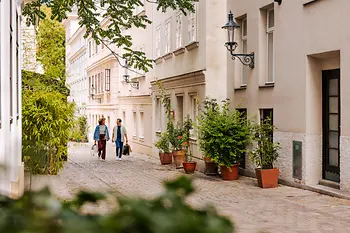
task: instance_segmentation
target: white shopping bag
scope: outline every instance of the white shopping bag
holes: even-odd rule
[[[94,156],[98,154],[98,147],[95,143],[91,148],[90,154],[92,155],[90,156]]]

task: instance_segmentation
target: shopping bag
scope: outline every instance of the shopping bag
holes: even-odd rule
[[[130,147],[127,143],[123,148],[122,154],[125,155],[130,155]]]
[[[95,143],[91,148],[90,154],[92,155],[90,156],[94,156],[98,154],[98,147]]]

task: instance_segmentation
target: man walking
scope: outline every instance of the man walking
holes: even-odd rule
[[[113,129],[113,134],[112,139],[116,144],[116,160],[122,160],[122,154],[124,143],[124,136],[126,140],[126,144],[128,143],[128,139],[126,129],[125,127],[121,125],[122,121],[121,119],[117,119],[117,124]]]

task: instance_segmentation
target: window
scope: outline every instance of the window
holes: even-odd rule
[[[275,22],[274,9],[270,9],[268,10],[267,11],[267,37],[267,83],[273,83],[274,81],[274,24]]]
[[[124,110],[122,115],[123,115],[122,121],[124,122],[124,125],[126,125],[126,113]]]
[[[102,84],[101,86],[101,80],[100,73],[96,76],[98,76],[98,93],[101,93],[101,88]]]
[[[139,138],[142,139],[144,138],[144,112],[140,112],[140,132],[139,136],[140,134]]]
[[[236,109],[241,115],[241,116],[246,123],[247,119],[247,109],[245,108],[238,108],[240,109]],[[242,160],[240,162],[240,167],[244,169],[246,168],[246,153],[245,153],[241,156]]]
[[[190,99],[191,99],[191,116],[190,116],[193,123],[196,124],[198,123],[198,118],[197,120],[198,114],[198,107],[199,109],[198,102],[199,100],[197,95],[192,95]],[[191,135],[194,135],[194,131],[193,128],[191,131]]]
[[[157,132],[161,132],[162,130],[162,106],[161,99],[159,98],[157,98],[156,101],[155,120],[156,118],[156,130]]]
[[[105,69],[105,89],[106,91],[110,91],[110,69]]]
[[[159,26],[156,30],[156,56],[158,59],[161,55],[160,47],[161,41],[161,27]]]
[[[246,17],[242,19],[242,24],[241,22],[242,27],[241,31],[242,45],[242,50],[243,54],[247,54],[247,17]],[[248,66],[242,65],[242,75],[241,86],[245,86],[247,85],[248,73]]]
[[[269,119],[271,124],[273,125],[273,109],[260,109],[260,122],[267,121],[265,120]],[[270,136],[270,139],[272,142],[273,138],[273,131]]]
[[[101,92],[102,94],[105,90],[105,82],[103,76],[103,72],[100,73],[101,77]]]
[[[137,6],[135,7],[133,12],[135,16],[136,15],[137,15],[141,13],[145,10],[144,5],[144,0],[141,0],[142,5]]]
[[[92,55],[92,41],[89,41],[89,59]]]
[[[184,116],[183,116],[184,114],[183,109],[184,103],[183,105],[184,100],[183,96],[178,96],[176,97],[177,103],[177,112],[175,112],[175,116],[177,120],[177,122],[182,123],[183,121]]]
[[[99,53],[98,52],[98,45],[96,41],[94,42],[95,44],[95,54]]]
[[[188,41],[189,43],[193,42],[197,40],[196,36],[197,32],[196,33],[197,27],[197,17],[196,12],[192,13],[191,11],[188,15]],[[195,9],[197,12],[196,6]]]
[[[98,92],[98,82],[97,75],[93,76],[95,77],[95,81],[94,86],[95,87],[94,90],[94,94],[97,94]]]
[[[134,135],[132,136],[137,137],[137,127],[138,129],[137,124],[137,116],[136,112],[133,112],[133,119],[134,125],[133,123],[134,129]]]
[[[178,48],[182,47],[182,15],[181,13],[176,16],[176,48]]]
[[[165,27],[165,54],[170,53],[171,49],[171,22],[170,20],[166,22]]]

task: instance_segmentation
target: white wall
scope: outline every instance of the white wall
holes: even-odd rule
[[[23,190],[24,171],[23,170],[21,144],[21,123],[21,74],[20,69],[21,53],[20,32],[21,26],[16,27],[16,12],[18,12],[18,16],[20,16],[21,12],[19,8],[17,8],[17,2],[13,0],[11,1],[2,1],[0,4],[0,55],[0,97],[1,95],[0,104],[1,127],[0,130],[0,164],[4,164],[8,169],[4,172],[0,172],[0,191],[13,197],[17,197],[22,194]],[[10,47],[10,13],[9,11],[10,7],[9,3],[12,3],[12,25],[13,31],[12,35],[13,39],[12,48]],[[12,74],[12,84],[10,82],[10,54],[11,48],[13,52],[13,57],[12,61],[13,67]],[[16,38],[18,38],[18,43],[20,47],[18,49],[18,62],[16,62]],[[12,85],[12,104],[10,100],[10,89],[11,85]],[[12,108],[12,115],[10,111]]]

